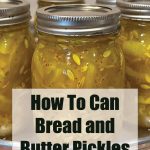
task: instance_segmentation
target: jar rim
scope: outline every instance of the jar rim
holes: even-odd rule
[[[62,0],[64,1],[60,0],[37,0],[40,2],[47,2],[51,3],[49,2],[55,3],[59,3],[57,4],[62,3],[66,4],[64,3],[70,3],[81,2],[85,0]]]
[[[116,5],[116,0],[97,0],[97,3],[110,5]]]
[[[48,7],[41,8],[37,10],[37,27],[38,31],[57,35],[78,36],[90,35],[103,34],[108,34],[113,32],[117,32],[120,24],[120,10],[116,8],[112,7],[108,7],[101,5],[95,5],[81,4],[75,5],[69,4],[67,5],[59,5]]]
[[[150,1],[146,0],[141,0],[143,1],[137,0],[117,0],[117,5],[120,9],[123,17],[135,19],[140,20],[140,19],[145,20],[149,20],[150,22]]]
[[[9,0],[2,0],[4,1],[0,1],[0,26],[14,25],[17,24],[23,23],[29,21],[30,17],[30,4],[24,0],[13,0],[15,1]]]

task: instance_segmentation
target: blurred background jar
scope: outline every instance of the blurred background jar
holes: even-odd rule
[[[84,3],[84,0],[38,0],[38,6],[39,8],[47,6],[59,5],[64,4],[80,4]]]
[[[116,0],[96,0],[97,4],[102,4],[107,6],[116,7],[117,7],[116,4]]]
[[[35,88],[124,88],[124,59],[122,51],[116,46],[116,40],[118,36],[119,23],[120,11],[116,8],[109,8],[93,5],[68,5],[66,6],[57,6],[42,8],[37,11],[38,32],[38,36],[39,40],[36,47],[32,62],[32,87]]]
[[[126,70],[127,82],[128,82],[127,86],[133,88],[138,88],[139,90],[139,125],[142,127],[146,128],[150,128],[150,1],[139,1],[137,0],[133,1],[119,0],[117,3],[122,12],[122,17],[121,22],[122,26],[119,45],[120,45],[124,52],[126,60]]]
[[[11,135],[12,111],[12,89],[15,88],[31,88],[31,59],[33,51],[30,41],[31,41],[31,37],[29,32],[30,8],[29,4],[21,0],[12,1],[10,0],[0,0],[0,138],[6,138]]]

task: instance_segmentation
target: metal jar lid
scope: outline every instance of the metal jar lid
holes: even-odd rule
[[[136,19],[149,20],[150,18],[150,1],[148,0],[118,0],[117,3],[118,7],[121,9],[122,15],[122,16],[127,18]]]
[[[46,2],[59,4],[62,3],[60,4],[65,3],[63,4],[68,3],[74,3],[83,2],[85,0],[39,0],[39,2]]]
[[[0,26],[13,25],[25,22],[29,20],[30,18],[30,7],[29,3],[26,2],[22,0],[0,0]]]
[[[120,16],[120,10],[116,8],[94,5],[87,5],[81,4],[83,5],[59,5],[48,7],[46,7],[38,9],[37,14],[37,25],[38,31],[50,34],[58,35],[75,36],[83,36],[90,35],[107,34],[112,33],[117,31],[120,26],[120,20],[119,22]]]
[[[97,3],[109,5],[116,5],[116,0],[97,0]]]

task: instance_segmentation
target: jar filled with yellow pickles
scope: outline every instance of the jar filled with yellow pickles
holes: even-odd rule
[[[59,5],[64,4],[80,4],[84,3],[84,0],[38,0],[38,6],[39,8],[47,6]]]
[[[0,138],[5,138],[5,139],[10,136],[11,136],[12,120],[12,89],[15,88],[31,88],[31,59],[33,51],[30,41],[29,26],[30,12],[29,8],[29,4],[21,0],[12,1],[10,0],[4,0],[6,1],[1,0],[0,3]]]
[[[119,45],[120,45],[124,52],[126,61],[126,69],[127,83],[127,87],[132,88],[138,88],[139,90],[139,124],[141,127],[148,128],[150,129],[150,1],[145,0],[141,1],[120,0],[119,2],[118,0],[118,5],[122,12],[122,17],[121,22],[122,26]]]
[[[115,8],[110,8],[93,5],[61,5],[57,6],[42,8],[37,11],[37,20],[38,36],[39,40],[36,46],[32,62],[32,87],[35,88],[124,88],[124,59],[122,51],[116,46],[116,40],[118,37],[120,11]]]

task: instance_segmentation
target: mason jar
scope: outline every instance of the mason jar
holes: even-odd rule
[[[116,46],[116,40],[118,37],[119,23],[120,11],[115,8],[110,9],[110,8],[93,5],[59,5],[57,6],[42,8],[37,11],[37,20],[38,36],[39,40],[36,46],[32,62],[32,87],[35,88],[120,88],[124,87],[124,59],[122,51]]]
[[[80,4],[84,3],[84,0],[38,0],[38,6],[39,8],[47,6],[57,5],[66,4]]]
[[[107,5],[112,7],[116,7],[116,0],[96,0],[97,4],[102,4],[107,6]]]
[[[30,41],[31,41],[31,37],[29,33],[29,23],[30,15],[29,4],[21,0],[17,1],[6,0],[4,1],[0,1],[0,138],[6,138],[11,135],[12,111],[12,89],[15,88],[31,88],[31,59],[33,51]]]
[[[118,5],[122,12],[122,17],[121,22],[122,26],[119,45],[120,45],[124,52],[126,61],[126,72],[128,87],[134,88],[138,88],[139,90],[139,124],[141,127],[150,128],[150,66],[150,14],[150,2],[146,1],[137,1],[139,0],[132,2],[133,1],[120,0],[119,2],[118,0]]]

